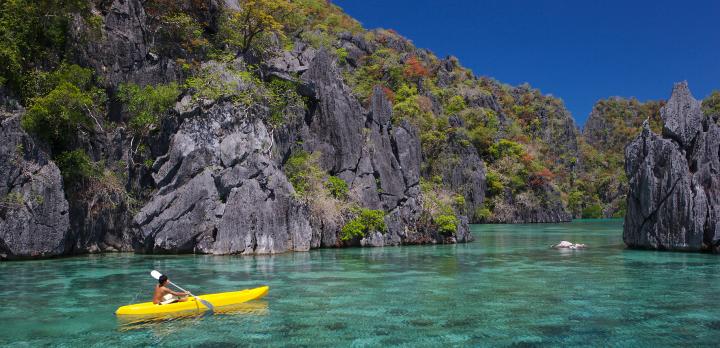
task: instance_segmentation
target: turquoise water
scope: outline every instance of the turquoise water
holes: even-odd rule
[[[465,245],[336,249],[268,256],[145,256],[128,254],[100,255],[50,260],[0,263],[0,345],[89,347],[104,346],[308,346],[440,346],[568,345],[625,346],[717,345],[720,334],[720,257],[714,255],[626,250],[621,241],[622,221],[613,220],[580,221],[569,224],[513,225],[473,225],[476,242]],[[266,299],[226,314],[131,324],[120,321],[112,314],[119,305],[149,300],[154,282],[148,273],[152,268],[167,272],[174,282],[197,293],[229,291],[266,284],[272,288]],[[547,248],[562,239],[589,244],[587,251],[561,251]]]

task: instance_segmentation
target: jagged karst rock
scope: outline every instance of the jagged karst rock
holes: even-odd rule
[[[702,115],[699,102],[692,97],[685,81],[675,85],[670,99],[660,112],[665,125],[662,138],[651,131],[647,122],[643,126],[643,131],[625,150],[626,172],[630,180],[623,238],[628,247],[694,251],[705,250],[720,251],[720,226],[719,221],[720,201],[720,129],[714,121]]]
[[[311,237],[310,225],[303,206],[293,198],[293,189],[282,172],[269,157],[269,150],[272,140],[262,120],[253,117],[229,102],[218,102],[206,110],[186,118],[172,139],[169,152],[155,163],[158,191],[133,219],[141,232],[145,251],[160,253],[196,252],[221,254],[240,253],[274,253],[292,250],[309,250]]]
[[[482,207],[485,199],[486,183],[486,171],[484,163],[473,146],[467,144],[471,143],[466,135],[450,132],[448,144],[437,156],[432,166],[427,166],[428,175],[433,172],[440,173],[444,183],[454,192],[461,192],[465,200],[465,208],[464,215],[470,218],[470,222],[479,222],[480,219],[475,212]],[[462,125],[462,120],[455,116],[450,116],[451,127],[457,127]]]
[[[364,208],[387,210],[386,222],[389,230],[384,235],[375,233],[359,241],[361,245],[383,246],[388,245],[434,243],[444,241],[443,237],[419,224],[422,211],[422,199],[419,188],[420,170],[422,159],[419,136],[416,128],[405,121],[392,124],[392,106],[379,85],[374,89],[368,110],[363,108],[346,85],[333,57],[325,51],[320,51],[313,59],[308,70],[302,78],[317,89],[317,106],[311,110],[299,133],[304,149],[309,152],[320,152],[324,169],[348,182],[351,194]],[[458,226],[457,242],[471,241],[467,222]],[[337,243],[337,237],[325,235],[338,233],[340,229],[332,231],[323,230],[323,245],[331,246]],[[327,127],[338,127],[337,131]],[[325,241],[334,243],[325,245]]]
[[[50,159],[47,153],[29,136],[20,127],[20,111],[1,121],[0,128],[0,188],[0,259],[13,259],[33,257],[45,257],[61,255],[71,248],[68,242],[69,228],[68,202],[65,198],[59,169]]]
[[[661,117],[664,121],[664,125],[662,133],[663,136],[677,141],[681,147],[688,147],[695,138],[702,127],[703,116],[701,108],[701,102],[693,98],[685,81],[676,85],[669,100],[661,110]]]
[[[572,220],[571,214],[566,210],[561,201],[559,192],[549,184],[545,184],[543,187],[537,188],[535,194],[531,194],[527,192],[516,195],[505,195],[506,200],[496,205],[495,210],[496,215],[492,218],[490,222],[497,223],[536,223],[559,222],[568,222]]]
[[[153,52],[155,43],[154,30],[148,23],[148,16],[140,0],[114,0],[105,7],[100,6],[103,22],[100,28],[89,28],[78,14],[69,32],[73,59],[81,65],[93,67],[98,74],[103,77],[102,81],[106,86],[114,88],[120,83],[131,81],[142,84],[152,84],[173,81],[177,77],[174,60],[164,56],[159,56],[157,50]]]

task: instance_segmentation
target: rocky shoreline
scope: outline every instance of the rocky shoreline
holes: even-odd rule
[[[30,36],[24,40],[48,56],[36,59],[18,48],[29,62],[16,74],[0,75],[0,260],[8,260],[123,251],[143,253],[266,254],[334,247],[472,242],[470,223],[563,223],[588,213],[611,217],[622,212],[623,179],[609,174],[582,193],[583,180],[596,181],[598,174],[587,175],[594,160],[584,153],[586,142],[562,101],[525,84],[513,87],[472,73],[453,57],[439,58],[391,30],[367,30],[328,1],[306,9],[284,0],[269,10],[293,10],[303,21],[279,23],[287,17],[276,13],[264,19],[277,24],[258,34],[256,46],[234,37],[242,1],[198,1],[115,0],[98,2],[80,1],[77,9],[45,4],[56,13],[65,35],[59,47]],[[647,128],[625,150],[629,183],[624,241],[631,247],[718,251],[718,115],[706,118],[684,84],[679,84],[662,112],[665,125],[662,138]],[[604,114],[598,110],[587,137],[595,143],[615,143],[623,137],[607,136],[601,128]]]

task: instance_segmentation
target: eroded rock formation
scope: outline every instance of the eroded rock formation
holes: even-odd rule
[[[47,153],[29,136],[20,128],[20,110],[8,115],[0,112],[0,172],[0,259],[12,259],[32,257],[44,257],[61,255],[71,248],[71,243],[68,239],[69,230],[69,217],[68,204],[62,188],[62,179],[59,169],[50,159]]]
[[[715,118],[703,115],[700,102],[693,98],[685,81],[675,85],[670,99],[660,112],[664,123],[662,136],[653,133],[646,122],[640,135],[625,148],[626,168],[630,187],[627,200],[627,211],[624,228],[624,241],[629,247],[669,250],[681,250],[694,251],[705,250],[720,251],[720,129]]]

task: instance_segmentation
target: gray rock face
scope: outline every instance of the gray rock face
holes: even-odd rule
[[[377,246],[409,244],[436,243],[446,241],[431,229],[421,225],[422,199],[419,188],[420,169],[422,158],[419,136],[415,127],[405,122],[395,125],[391,122],[392,106],[379,86],[374,89],[368,110],[363,108],[345,84],[336,62],[326,51],[320,51],[313,59],[303,78],[309,85],[315,86],[317,105],[312,109],[299,133],[305,150],[309,152],[320,152],[324,169],[348,182],[351,195],[361,206],[372,209],[382,209],[388,212],[385,220],[389,230],[384,234],[374,233],[358,242],[362,245]],[[336,230],[323,229],[323,245],[337,245],[338,225]],[[458,227],[456,242],[464,242],[472,240],[467,222]]]
[[[140,231],[145,251],[159,253],[192,252],[222,254],[274,253],[292,250],[309,250],[311,242],[311,230],[305,207],[293,198],[293,189],[282,172],[270,158],[271,137],[263,122],[228,102],[221,102],[199,112],[191,112],[179,117],[186,118],[172,139],[169,152],[157,160],[153,167],[156,171],[154,177],[159,190],[135,217],[134,222]]]
[[[49,158],[46,152],[20,128],[20,115],[17,113],[6,119],[0,125],[0,197],[0,259],[13,259],[33,257],[49,257],[63,254],[70,246],[67,242],[69,227],[68,203],[62,189],[62,179],[59,169]]]
[[[159,56],[157,50],[153,51],[155,38],[154,29],[148,25],[148,17],[141,2],[137,0],[114,0],[105,8],[100,8],[104,15],[100,33],[95,29],[87,28],[82,20],[78,17],[74,22],[69,33],[73,46],[71,51],[76,61],[81,65],[93,67],[96,72],[101,75],[106,86],[115,87],[120,83],[131,81],[142,84],[165,82],[173,81],[176,77],[174,61],[165,57]],[[90,33],[94,38],[87,37]]]
[[[703,115],[701,109],[701,102],[693,98],[686,82],[682,82],[675,85],[670,99],[667,103],[661,110],[661,116],[664,123],[663,132],[663,136],[677,141],[681,147],[689,146],[696,137],[702,126]]]
[[[479,222],[479,218],[476,214],[476,210],[482,207],[485,199],[486,183],[486,171],[484,163],[473,146],[469,145],[469,140],[464,134],[459,134],[452,132],[447,145],[437,157],[436,163],[434,163],[435,168],[428,168],[429,173],[433,171],[441,175],[444,183],[454,192],[461,192],[466,202],[464,214],[469,217],[471,222]],[[451,124],[461,125],[462,121],[453,115],[450,119]]]
[[[570,222],[572,217],[563,206],[559,192],[549,184],[545,184],[544,186],[536,189],[534,193],[526,192],[516,195],[506,194],[504,202],[496,203],[495,215],[490,222],[497,223],[537,223],[560,222]]]
[[[700,103],[693,98],[688,89],[687,82],[675,84],[671,98],[661,112],[665,125],[662,137],[652,133],[646,121],[642,133],[625,148],[626,172],[630,181],[624,229],[624,241],[629,247],[658,249],[695,251],[704,250],[720,251],[720,226],[719,222],[720,202],[720,128],[711,119],[704,117],[699,109]]]

